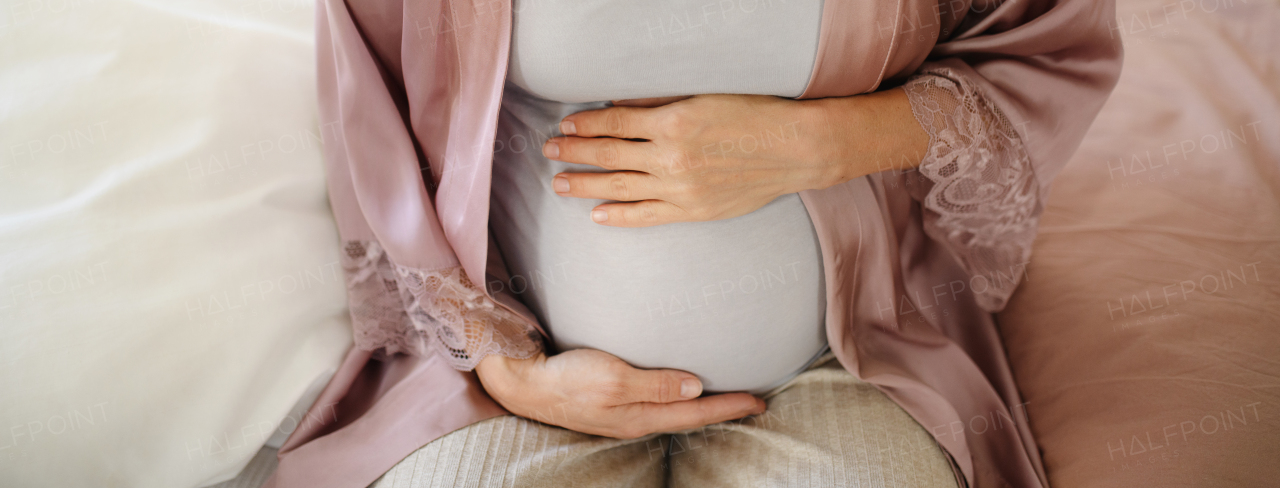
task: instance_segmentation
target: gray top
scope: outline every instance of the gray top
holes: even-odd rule
[[[701,15],[701,6],[675,7],[677,0],[638,4],[607,2],[516,1],[511,66],[499,116],[491,201],[491,229],[512,274],[511,287],[547,327],[558,349],[593,348],[612,353],[640,368],[677,368],[699,375],[706,391],[765,391],[790,379],[825,351],[825,290],[819,242],[799,195],[788,194],[745,216],[721,221],[672,224],[646,228],[613,228],[591,222],[589,211],[602,201],[558,196],[551,188],[553,176],[561,171],[600,172],[601,168],[546,160],[540,152],[543,141],[559,134],[557,123],[568,114],[609,106],[602,100],[715,92],[796,96],[804,90],[815,58],[821,1],[760,2],[757,12],[715,10],[702,27],[690,27],[682,12]],[[683,32],[672,32],[675,14],[685,26]]]
[[[514,0],[508,80],[541,98],[569,103],[706,93],[762,94],[797,98],[808,85],[816,58],[822,13],[822,0],[702,0],[653,0],[637,2],[614,0]]]

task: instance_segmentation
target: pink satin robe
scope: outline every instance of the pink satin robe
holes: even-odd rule
[[[343,242],[377,242],[395,264],[421,270],[461,266],[474,283],[506,277],[505,267],[492,249],[487,227],[492,151],[507,62],[511,23],[509,0],[368,1],[349,6],[340,0],[319,0],[316,28],[322,125],[336,123],[341,139],[326,146],[331,198]],[[991,312],[1003,306],[1020,270],[1010,268],[1002,296],[955,290],[957,282],[976,286],[975,278],[1004,279],[958,260],[954,240],[923,230],[939,216],[922,208],[921,197],[931,188],[913,172],[893,170],[860,178],[833,187],[800,193],[819,236],[827,283],[826,328],[830,345],[846,370],[881,389],[935,436],[968,486],[1045,486],[1045,475]],[[1032,174],[1031,232],[1051,181],[1071,155],[1118,78],[1122,48],[1108,26],[1114,17],[1113,2],[1080,0],[972,1],[900,0],[893,2],[826,0],[817,58],[805,98],[849,96],[884,88],[929,68],[967,79],[1013,125]],[[279,452],[280,464],[268,487],[364,487],[417,448],[453,430],[506,412],[487,396],[474,373],[452,369],[440,355],[398,355],[379,361],[370,352],[354,347],[312,408],[328,413],[302,423]],[[531,313],[511,296],[491,297],[541,330]],[[435,199],[423,183],[423,161],[429,161]],[[935,144],[948,134],[933,134]]]

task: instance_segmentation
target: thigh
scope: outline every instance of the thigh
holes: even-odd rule
[[[903,410],[875,387],[852,376],[834,359],[805,372],[767,396],[768,410],[759,416],[672,435],[668,452],[672,487],[838,486],[843,487],[939,487],[954,488],[958,486],[947,456],[930,434]]]
[[[370,488],[505,487],[659,487],[664,485],[663,454],[659,447],[656,453],[649,452],[646,444],[661,445],[652,436],[631,440],[620,440],[584,434],[510,415],[504,415],[476,423],[448,434],[426,445],[404,459],[372,484]]]

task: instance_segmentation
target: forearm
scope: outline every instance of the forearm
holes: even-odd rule
[[[901,87],[869,94],[819,99],[803,102],[802,109],[811,129],[808,159],[814,164],[828,166],[823,179],[810,185],[817,189],[825,188],[867,175],[892,169],[903,170],[917,167],[925,155],[930,139],[913,114],[906,92]]]

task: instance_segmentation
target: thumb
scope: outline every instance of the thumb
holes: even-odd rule
[[[686,372],[675,370],[645,370],[635,369],[628,381],[628,398],[629,402],[669,403],[697,398],[702,392],[702,382],[694,375]]]

